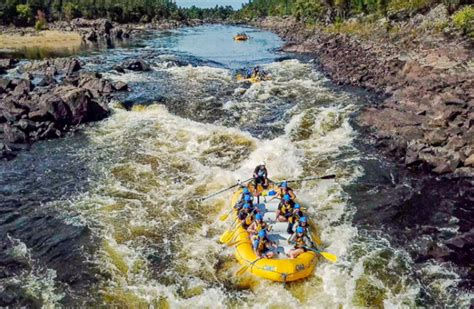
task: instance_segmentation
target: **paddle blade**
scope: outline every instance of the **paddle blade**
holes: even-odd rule
[[[223,215],[219,218],[221,222],[222,220],[222,222],[226,220],[227,220],[229,214],[227,213]]]
[[[327,252],[319,252],[324,258],[333,263],[335,263],[337,260],[337,256],[331,253]]]
[[[336,178],[336,175],[335,174],[331,174],[331,175],[322,176],[321,179],[332,179]]]
[[[243,275],[247,270],[249,266],[250,265],[245,265],[241,267],[235,274],[238,276]]]
[[[224,244],[228,242],[228,239],[230,235],[229,236],[230,232],[229,231],[225,231],[221,236],[219,240],[220,240],[220,242]]]
[[[276,195],[276,191],[272,190],[268,192],[268,196],[275,196]]]

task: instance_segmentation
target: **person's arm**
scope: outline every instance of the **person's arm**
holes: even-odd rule
[[[304,236],[304,240],[305,244],[306,247],[311,248],[313,247],[313,244],[311,240],[308,236]]]
[[[295,195],[293,190],[291,190],[293,189],[289,190],[289,194],[292,200],[295,200],[296,199],[296,195]]]
[[[259,243],[259,241],[260,240],[256,239],[253,241],[253,248],[254,252],[258,255],[259,253],[257,251]]]
[[[253,221],[247,229],[247,232],[251,233],[255,233],[256,231],[256,223],[254,222]]]
[[[294,243],[294,238],[296,237],[296,233],[295,233],[293,234],[292,234],[288,240],[289,243],[292,244]]]

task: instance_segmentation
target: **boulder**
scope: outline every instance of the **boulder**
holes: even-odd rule
[[[0,74],[2,74],[6,73],[7,70],[12,68],[19,62],[15,59],[9,58],[5,59],[0,59]]]
[[[33,85],[30,80],[26,79],[20,79],[16,84],[15,88],[13,92],[13,95],[19,96],[23,94],[27,94],[33,89]]]
[[[129,91],[129,87],[127,83],[120,81],[119,81],[114,84],[114,87],[117,92],[118,91]]]
[[[465,167],[466,166],[470,166],[474,167],[474,153],[472,154],[467,158],[466,159],[464,162]]]
[[[79,60],[78,60],[74,58],[74,59],[69,60],[66,64],[64,68],[64,72],[65,71],[67,75],[70,75],[77,71],[78,71],[82,68],[80,63]]]
[[[441,129],[434,129],[436,130],[429,131],[426,133],[425,134],[425,141],[429,144],[435,146],[439,146],[443,144],[446,140],[447,139],[447,135],[445,131]]]
[[[25,133],[19,129],[10,125],[5,123],[6,124],[3,124],[4,137],[7,142],[14,143],[22,143],[26,142],[27,138]]]
[[[8,92],[13,89],[11,87],[12,84],[10,79],[8,79],[0,78],[0,94]]]
[[[147,62],[142,59],[133,59],[125,62],[122,66],[123,67],[130,70],[137,71],[149,71],[151,70],[150,66]]]

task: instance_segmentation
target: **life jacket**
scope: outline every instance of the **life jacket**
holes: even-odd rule
[[[288,220],[290,221],[288,222],[294,224],[298,222],[299,222],[300,217],[304,216],[303,215],[302,211],[301,210],[294,213],[290,216]]]
[[[305,236],[303,233],[303,236],[299,237],[300,236],[296,236],[294,240],[295,242],[295,246],[300,248],[306,246],[306,244],[304,240]]]
[[[255,236],[253,240],[258,242],[257,248],[257,252],[261,252],[264,251],[266,242],[266,238],[260,238],[257,236]]]
[[[264,222],[261,223],[261,224],[257,222],[257,224],[256,229],[257,233],[261,230],[263,230],[267,228],[267,224]]]
[[[247,217],[245,219],[245,223],[247,226],[251,225],[251,222],[252,224],[254,218],[252,217],[254,217],[252,213],[248,213]]]
[[[283,203],[280,209],[280,213],[285,216],[286,215],[292,212],[293,208],[291,204],[292,203],[287,204]]]

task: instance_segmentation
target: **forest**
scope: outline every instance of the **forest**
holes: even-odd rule
[[[190,18],[196,18],[203,19],[207,18],[218,19],[226,19],[234,13],[232,7],[215,6],[215,8],[203,9],[195,7],[187,8],[179,8],[175,3],[170,0],[55,0],[2,0],[0,4],[0,21],[4,24],[12,24],[18,26],[30,26],[45,18],[47,21],[64,20],[70,20],[74,18],[81,17],[92,19],[105,17],[113,21],[121,23],[134,22],[147,22],[164,19],[183,20]]]
[[[445,4],[451,13],[464,4],[468,4],[469,0],[252,0],[236,13],[238,18],[252,18],[268,16],[284,16],[291,15],[308,23],[314,23],[319,21],[330,22],[340,21],[353,17],[371,14],[378,17],[389,16],[396,18],[402,18],[412,16],[417,13],[425,13],[431,8],[441,3]]]

